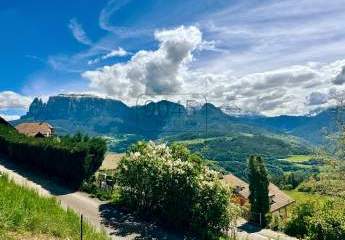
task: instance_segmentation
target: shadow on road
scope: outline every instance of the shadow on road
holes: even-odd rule
[[[33,170],[27,166],[23,165],[24,164],[15,163],[9,160],[5,156],[1,155],[0,156],[0,164],[4,166],[6,168],[20,175],[28,180],[33,182],[39,185],[50,192],[52,194],[57,196],[62,195],[64,195],[72,193],[76,191],[76,189],[69,188],[67,187],[62,187],[58,182],[57,184],[57,180],[53,178]]]
[[[246,222],[239,226],[238,227],[239,230],[249,233],[256,233],[261,231],[263,229],[250,223]]]
[[[115,230],[110,234],[114,236],[125,237],[131,235],[131,239],[142,240],[150,240],[154,239],[159,240],[179,240],[188,239],[182,234],[171,233],[164,230],[160,227],[153,223],[146,222],[136,216],[132,214],[120,209],[120,208],[109,203],[105,203],[100,206],[99,211],[101,215],[102,219],[102,223],[106,226]]]

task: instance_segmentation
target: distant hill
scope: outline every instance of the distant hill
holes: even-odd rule
[[[261,116],[257,117],[239,117],[238,120],[243,123],[260,127],[272,131],[281,132],[303,138],[311,143],[316,144],[325,144],[329,135],[336,131],[336,120],[338,116],[337,110],[334,108],[329,108],[315,115],[311,116],[288,116],[266,117]]]

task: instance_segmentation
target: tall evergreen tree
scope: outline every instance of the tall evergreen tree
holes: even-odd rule
[[[257,203],[256,205],[257,199],[257,193],[258,185],[257,187],[258,180],[257,182],[258,178],[257,172],[258,174],[256,160],[255,156],[250,156],[248,163],[248,171],[249,187],[250,193],[249,197],[249,201],[251,206],[251,211],[253,212],[257,212]]]
[[[253,216],[253,220],[260,222],[264,227],[267,224],[266,217],[269,212],[270,208],[269,189],[269,182],[266,168],[265,167],[262,158],[260,157],[251,156],[249,159],[248,166],[249,189],[250,191],[249,201],[251,205],[251,211]],[[261,215],[261,220],[259,219]]]

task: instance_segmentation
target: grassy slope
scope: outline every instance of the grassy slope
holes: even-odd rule
[[[55,199],[41,197],[34,191],[17,185],[13,182],[8,180],[7,176],[0,176],[0,239],[16,239],[16,236],[29,233],[40,236],[44,235],[56,239],[80,239],[80,229],[79,216],[70,210],[63,210]],[[84,239],[95,240],[103,240],[108,239],[104,233],[100,233],[85,223],[84,230]]]
[[[285,159],[291,162],[299,163],[301,162],[305,162],[311,160],[312,156],[310,155],[292,155],[287,158]]]
[[[100,170],[115,170],[120,162],[122,158],[125,155],[122,153],[114,153],[108,152],[106,155],[104,160],[100,168]]]
[[[296,190],[292,190],[288,191],[283,191],[296,201],[296,203],[301,203],[309,201],[326,202],[324,201],[335,199],[334,197],[315,194],[310,193],[300,192]]]

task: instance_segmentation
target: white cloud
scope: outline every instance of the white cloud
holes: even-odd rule
[[[85,31],[80,23],[78,23],[77,19],[73,18],[74,19],[71,19],[68,26],[72,33],[75,39],[79,42],[86,45],[91,45],[92,43],[92,42],[87,35]]]
[[[202,35],[199,29],[193,26],[189,27],[182,26],[175,29],[156,31],[154,35],[159,44],[159,48],[154,51],[150,51],[142,50],[138,52],[126,63],[120,63],[105,67],[92,71],[87,71],[82,74],[83,77],[89,79],[91,87],[107,94],[113,97],[128,101],[132,100],[142,94],[168,94],[181,92],[184,84],[184,80],[183,76],[188,69],[188,64],[193,60],[192,52],[197,49],[202,42]]]
[[[182,27],[170,30],[155,31],[155,38],[159,43],[159,48],[154,51],[140,50],[128,62],[115,64],[111,66],[105,66],[97,70],[84,72],[82,76],[90,81],[90,86],[95,90],[114,98],[118,98],[129,103],[134,103],[137,97],[143,94],[162,94],[201,93],[207,95],[208,100],[220,106],[226,105],[230,108],[236,106],[247,112],[254,112],[269,115],[278,115],[283,114],[296,115],[305,114],[319,107],[326,107],[334,104],[334,97],[330,96],[332,92],[340,92],[344,90],[344,86],[336,85],[333,81],[339,74],[345,64],[345,60],[340,60],[329,63],[311,62],[279,68],[273,70],[247,74],[237,77],[233,71],[221,71],[216,74],[203,69],[190,67],[196,50],[202,50],[203,41],[202,34],[197,27]]]
[[[123,48],[119,47],[118,49],[113,50],[106,54],[100,57],[96,58],[92,60],[89,60],[88,63],[90,65],[97,63],[98,63],[102,60],[104,60],[115,57],[123,57],[128,55],[129,53],[125,50]]]
[[[337,75],[333,81],[333,83],[337,85],[341,85],[345,83],[345,66],[343,66],[341,72]]]
[[[0,92],[0,109],[15,108],[28,108],[31,102],[31,98],[29,97],[24,96],[11,91],[2,91],[4,92]]]
[[[313,92],[309,95],[308,100],[308,104],[311,105],[321,105],[328,102],[329,96],[329,95],[324,93],[318,92]]]
[[[332,82],[339,72],[345,61],[344,59],[330,63],[310,63],[303,65],[297,65],[259,73],[249,74],[236,78],[223,76],[223,78],[229,80],[220,80],[219,75],[213,75],[214,81],[218,83],[214,85],[209,85],[210,101],[219,103],[238,106],[246,111],[258,112],[268,115],[278,115],[282,114],[295,115],[299,115],[309,113],[317,108],[330,106],[336,104],[334,96],[336,92],[343,92],[344,87],[336,85]]]
[[[208,71],[219,72],[229,69],[233,69],[239,74],[246,74],[265,71],[295,65],[300,65],[310,61],[324,61],[329,62],[343,57],[345,49],[345,32],[340,23],[345,21],[345,6],[343,0],[326,1],[320,0],[299,0],[277,1],[267,0],[269,1],[257,1],[253,4],[248,1],[237,1],[237,3],[229,4],[222,9],[205,15],[199,22],[206,37],[217,41],[217,46],[228,51],[220,55],[209,56],[200,59],[199,65]]]

